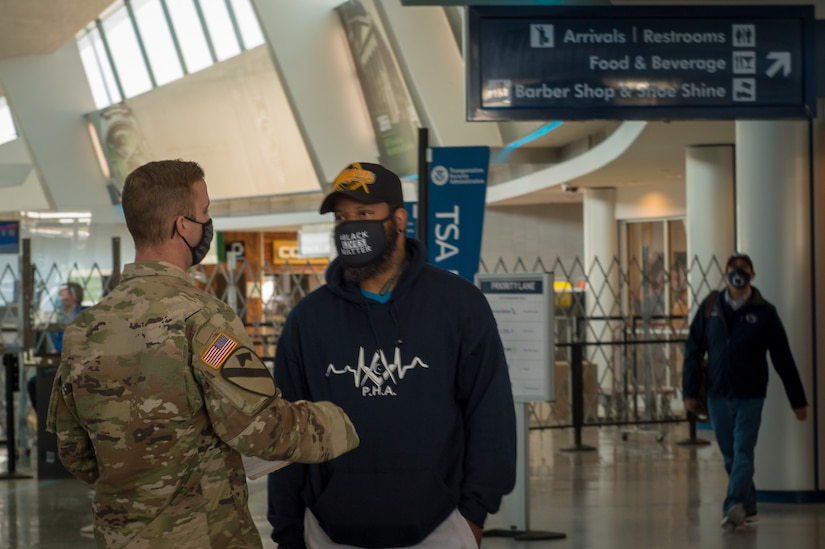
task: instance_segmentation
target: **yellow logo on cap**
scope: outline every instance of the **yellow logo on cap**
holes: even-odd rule
[[[331,192],[344,191],[351,191],[360,188],[367,194],[370,193],[368,185],[374,183],[376,176],[372,171],[362,169],[360,163],[353,163],[350,168],[343,170],[336,178],[331,188]]]

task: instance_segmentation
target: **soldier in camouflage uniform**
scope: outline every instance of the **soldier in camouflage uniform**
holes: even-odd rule
[[[241,455],[314,464],[334,458],[356,447],[360,441],[346,413],[329,402],[284,401],[268,370],[256,353],[240,319],[227,305],[190,284],[184,269],[199,262],[208,250],[212,234],[208,195],[202,169],[196,163],[177,160],[148,163],[128,175],[123,192],[123,211],[136,248],[136,262],[125,267],[120,284],[97,305],[81,313],[65,331],[63,352],[49,407],[48,428],[57,434],[60,459],[70,472],[94,489],[94,531],[98,547],[261,548],[261,539],[248,509],[248,493]]]

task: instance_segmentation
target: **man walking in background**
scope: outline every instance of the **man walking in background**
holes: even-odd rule
[[[733,529],[746,522],[753,523],[757,520],[756,489],[753,482],[754,470],[754,454],[768,382],[768,368],[766,353],[770,353],[772,362],[783,383],[793,412],[801,422],[807,418],[807,402],[803,386],[790,349],[786,333],[775,307],[764,299],[758,289],[750,285],[755,275],[751,258],[744,254],[733,254],[726,263],[726,289],[716,295],[710,315],[705,316],[702,305],[692,321],[686,346],[683,370],[683,390],[685,410],[696,415],[702,375],[702,358],[707,351],[707,389],[709,414],[729,479],[723,510],[722,528]]]

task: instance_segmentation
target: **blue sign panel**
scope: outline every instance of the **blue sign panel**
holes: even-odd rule
[[[479,266],[490,152],[488,147],[433,147],[428,177],[428,206],[427,210],[428,230],[427,243],[429,263],[454,272],[473,282]]]
[[[418,202],[409,201],[405,201],[404,207],[408,214],[408,220],[405,232],[406,236],[410,238],[416,238],[417,234]]]
[[[0,253],[6,253],[19,254],[19,221],[6,221],[4,222],[0,222]]]
[[[602,7],[560,6],[511,8],[469,7],[468,120],[626,119],[674,119],[797,118],[815,116],[814,6],[750,6],[738,8],[713,6]]]

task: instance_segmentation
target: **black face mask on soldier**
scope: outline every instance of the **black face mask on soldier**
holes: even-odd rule
[[[381,257],[389,244],[384,227],[384,223],[392,218],[391,215],[381,220],[363,220],[342,222],[335,227],[335,245],[339,256],[344,264],[351,267],[359,267],[370,264]]]
[[[213,236],[213,224],[211,218],[205,222],[199,222],[184,215],[184,218],[194,223],[200,224],[202,227],[202,235],[196,246],[192,246],[183,235],[179,235],[189,248],[192,255],[192,261],[191,266],[197,265],[201,262],[208,252],[210,247]],[[176,223],[173,227],[173,236],[176,231]]]
[[[735,288],[740,289],[746,287],[750,281],[750,275],[744,270],[740,268],[737,268],[732,271],[728,273],[728,280],[731,286]]]

